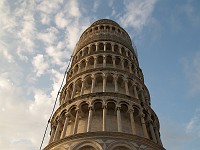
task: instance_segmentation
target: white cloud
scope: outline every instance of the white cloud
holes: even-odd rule
[[[132,27],[136,29],[141,30],[146,24],[150,18],[151,17],[151,13],[153,12],[156,1],[157,0],[142,0],[144,1],[138,0],[124,0],[125,9],[125,14],[119,19],[123,26],[128,27]]]
[[[45,73],[45,72],[48,68],[49,66],[47,62],[42,54],[38,54],[33,58],[32,63],[34,67],[34,71],[36,72],[36,76],[38,76],[38,77]]]
[[[44,0],[40,2],[39,1],[36,9],[44,13],[49,14],[54,14],[58,11],[61,6],[63,2],[63,0],[51,0],[51,2],[48,0]]]
[[[50,27],[45,30],[46,31],[40,32],[38,33],[37,38],[43,42],[44,44],[48,45],[55,44],[53,43],[57,40],[57,36],[56,36],[58,32],[58,30],[54,27]]]
[[[3,55],[4,57],[9,63],[14,62],[14,58],[10,52],[8,51],[7,44],[2,41],[0,41],[0,55]]]
[[[69,16],[76,17],[80,17],[81,15],[81,13],[79,7],[80,7],[78,2],[76,1],[78,0],[69,0],[69,1],[66,5],[66,9],[67,9],[69,14],[71,15]]]
[[[42,25],[43,24],[49,25],[51,18],[48,14],[42,13],[40,13],[41,21]]]
[[[46,50],[45,48],[46,52],[51,59],[52,60],[51,63],[54,64],[60,65],[64,65],[63,59],[64,59],[66,58],[65,53],[64,49],[63,51],[64,45],[64,43],[63,42],[59,42],[55,47],[51,46],[46,48]]]
[[[68,24],[68,21],[66,20],[63,12],[58,13],[55,17],[55,22],[57,26],[57,27],[61,28],[65,28]]]

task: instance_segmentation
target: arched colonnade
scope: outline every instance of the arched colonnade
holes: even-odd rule
[[[112,99],[108,99],[104,101],[101,99],[95,99],[92,101],[86,101],[82,102],[78,105],[71,105],[68,109],[64,110],[53,120],[52,121],[52,125],[50,142],[56,141],[57,139],[61,139],[67,136],[79,133],[90,132],[103,131],[118,132],[122,132],[140,136],[145,138],[150,139],[157,143],[162,144],[160,140],[159,129],[158,130],[159,124],[154,112],[145,111],[136,104],[131,104],[123,100],[120,101]]]

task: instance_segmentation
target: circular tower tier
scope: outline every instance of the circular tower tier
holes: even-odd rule
[[[95,22],[83,32],[75,49],[71,65],[67,75],[66,82],[60,95],[60,105],[54,114],[51,120],[51,131],[49,144],[43,149],[48,150],[140,150],[164,150],[160,137],[159,128],[160,130],[158,118],[150,105],[150,96],[147,88],[144,83],[144,79],[142,71],[139,67],[138,60],[133,46],[128,33],[115,22],[107,19],[103,19]]]

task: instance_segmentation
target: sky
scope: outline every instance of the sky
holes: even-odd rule
[[[40,146],[46,125],[51,113],[56,96],[59,89],[66,69],[74,48],[82,32],[94,22],[99,19],[106,18],[111,19],[115,21],[128,32],[132,40],[136,44],[140,68],[142,69],[147,87],[150,91],[152,107],[158,116],[161,128],[161,137],[164,147],[168,150],[198,150],[200,146],[200,36],[200,0],[0,0],[0,99],[0,149],[13,150],[38,150]],[[44,147],[49,139],[49,128],[45,140]]]

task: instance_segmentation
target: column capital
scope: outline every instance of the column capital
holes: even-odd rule
[[[65,114],[66,119],[67,118],[70,118],[71,114],[69,112]]]
[[[121,108],[121,106],[120,105],[116,105],[116,110],[120,110]]]
[[[134,111],[133,107],[132,109],[131,107],[128,111],[129,113],[133,113]]]
[[[118,79],[118,75],[116,74],[113,75],[114,80],[117,80]]]

